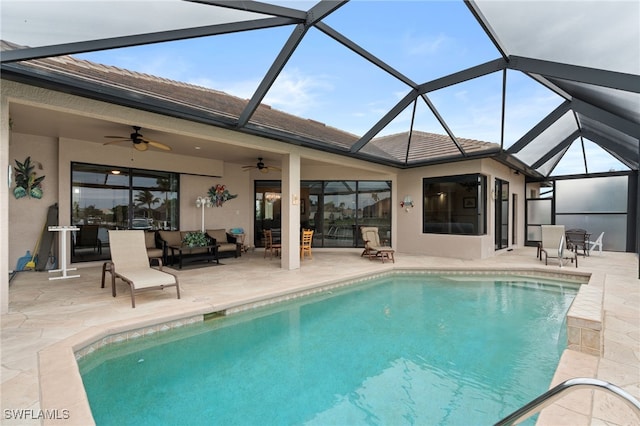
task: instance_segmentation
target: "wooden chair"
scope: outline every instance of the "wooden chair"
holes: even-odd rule
[[[263,229],[265,244],[265,248],[264,257],[266,258],[268,252],[271,259],[274,254],[278,257],[281,249],[281,243],[273,243],[273,233],[271,229]]]
[[[361,229],[362,238],[365,244],[365,247],[361,257],[365,256],[370,258],[368,259],[380,258],[384,264],[385,259],[390,260],[395,264],[394,251],[390,246],[383,246],[380,241],[378,229],[377,227],[362,227]]]
[[[314,230],[304,229],[302,233],[302,236],[300,250],[300,256],[303,261],[307,253],[312,260],[312,251],[311,247],[313,236]]]

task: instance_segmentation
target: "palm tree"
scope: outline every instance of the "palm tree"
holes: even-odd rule
[[[169,205],[169,201],[168,196],[170,191],[175,191],[174,186],[175,182],[167,177],[161,177],[156,179],[156,183],[159,189],[164,193],[165,199],[162,205],[165,207],[164,220],[167,221],[169,220],[169,211],[168,209]]]
[[[148,208],[148,218],[153,218],[152,213],[152,205],[161,201],[159,198],[154,195],[150,190],[144,190],[137,193],[134,201],[137,206],[142,206],[146,205]]]

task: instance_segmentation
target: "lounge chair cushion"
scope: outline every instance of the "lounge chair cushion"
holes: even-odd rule
[[[383,262],[388,259],[395,263],[394,255],[395,251],[389,246],[385,246],[381,245],[377,227],[362,227],[361,230],[362,237],[365,243],[365,248],[361,256],[368,256],[369,259],[376,258],[381,258]]]

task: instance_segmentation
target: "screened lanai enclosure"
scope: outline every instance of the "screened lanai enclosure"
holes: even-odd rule
[[[536,239],[536,227],[547,220],[560,223],[572,215],[607,224],[612,249],[638,249],[638,167],[640,156],[640,3],[631,1],[275,1],[271,2],[203,0],[199,1],[41,2],[7,0],[2,3],[2,76],[7,79],[62,91],[179,118],[402,169],[441,164],[477,158],[492,158],[552,190],[549,219],[531,220],[526,239]],[[223,102],[210,95],[196,102],[180,102],[178,93],[157,94],[150,86],[136,90],[117,84],[108,84],[92,71],[62,72],[70,68],[83,69],[83,61],[135,71],[232,95],[233,101]],[[583,191],[597,187],[592,178],[624,179],[624,200],[611,204],[601,203],[602,191]],[[60,123],[57,135],[88,140],[102,137],[72,123]],[[23,115],[29,111],[21,105],[11,112],[16,130],[28,125]],[[305,125],[295,126],[275,118],[274,111],[306,119]],[[573,185],[579,192],[565,190],[575,176],[585,181]],[[184,153],[177,135],[172,146],[176,154]],[[566,200],[582,193],[584,197],[567,205]],[[326,224],[331,226],[325,203]]]
[[[537,176],[547,176],[555,170],[563,174],[603,172],[638,169],[639,69],[638,3],[625,1],[599,2],[584,1],[550,2],[466,1],[441,2],[297,1],[264,2],[242,1],[166,1],[158,2],[138,1],[116,2],[46,2],[35,8],[32,1],[3,1],[2,39],[13,44],[13,50],[2,52],[2,70],[7,78],[28,78],[73,86],[61,76],[48,76],[45,70],[32,71],[20,61],[70,54],[96,62],[180,80],[182,73],[175,68],[199,68],[195,82],[245,98],[237,109],[208,114],[194,106],[184,106],[173,115],[190,112],[194,119],[380,162],[405,167],[477,156],[495,155]],[[264,122],[257,108],[262,103],[351,133],[350,137],[321,140]],[[134,95],[111,90],[103,95],[123,104],[134,104]],[[283,86],[299,84],[300,99],[285,103]],[[486,141],[485,147],[466,148],[465,139]],[[399,37],[386,38],[398,30]],[[159,110],[161,105],[146,105]]]

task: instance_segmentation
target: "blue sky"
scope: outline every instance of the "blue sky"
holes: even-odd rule
[[[462,1],[401,1],[389,2],[352,1],[328,17],[324,22],[419,84],[498,58],[499,54]],[[315,29],[310,29],[263,101],[277,109],[315,120],[361,136],[409,91],[408,87]],[[85,54],[76,56],[92,61],[219,90],[241,98],[250,98],[293,29],[284,27]],[[456,136],[500,143],[501,74],[497,73],[433,92],[428,95]],[[506,149],[562,102],[561,98],[521,73],[509,71],[507,83],[505,143]],[[593,158],[589,171],[604,171],[623,167],[595,145],[587,144],[589,157]],[[439,133],[445,132],[424,104],[419,104],[414,129]],[[572,148],[559,167],[558,172],[583,172],[582,153]],[[381,134],[408,132],[411,118],[408,111],[399,115]],[[292,7],[296,4],[280,2]]]

